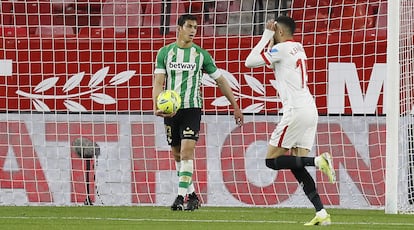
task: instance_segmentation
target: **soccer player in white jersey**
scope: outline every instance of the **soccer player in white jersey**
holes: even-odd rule
[[[306,195],[316,209],[316,216],[309,222],[304,225],[329,225],[331,222],[330,216],[325,210],[318,193],[316,187],[314,180],[305,167],[308,166],[315,166],[328,176],[331,183],[335,182],[335,172],[333,168],[331,155],[328,153],[324,153],[316,157],[307,157],[313,145],[316,132],[318,116],[317,109],[313,97],[309,91],[307,84],[308,75],[306,65],[307,57],[301,43],[293,41],[293,35],[296,26],[295,22],[292,18],[285,16],[281,16],[274,20],[269,20],[266,24],[265,30],[260,40],[255,46],[246,59],[245,64],[247,67],[252,68],[266,65],[268,67],[274,70],[277,86],[277,90],[283,105],[283,115],[281,120],[277,125],[270,138],[266,158],[266,166],[275,170],[286,169],[290,169],[293,174],[303,188]],[[286,153],[290,150],[290,154]]]
[[[159,50],[157,55],[154,76],[153,99],[154,101],[155,115],[164,117],[164,121],[168,144],[171,146],[172,153],[176,162],[176,168],[178,172],[178,194],[174,202],[171,207],[172,210],[189,210],[193,211],[199,207],[199,200],[197,195],[196,195],[192,179],[194,153],[199,134],[203,102],[200,89],[203,72],[206,72],[211,78],[215,80],[222,94],[228,99],[232,106],[234,111],[234,119],[239,126],[243,123],[243,115],[225,78],[215,64],[210,54],[205,50],[192,42],[197,32],[197,18],[193,15],[187,14],[179,17],[177,31],[178,34],[176,42],[166,45]],[[165,114],[156,108],[156,98],[164,88],[174,90],[181,95],[181,107],[176,114]],[[186,206],[184,206],[184,199],[188,193],[188,201]]]

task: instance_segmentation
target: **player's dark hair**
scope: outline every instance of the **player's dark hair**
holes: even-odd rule
[[[179,26],[183,26],[187,20],[196,21],[197,21],[197,17],[191,14],[183,14],[185,15],[181,15],[178,20],[178,24]]]
[[[291,31],[289,31],[293,36],[293,32],[294,34],[296,28],[296,24],[293,18],[286,16],[280,16],[276,19],[275,20],[276,22],[284,25]]]

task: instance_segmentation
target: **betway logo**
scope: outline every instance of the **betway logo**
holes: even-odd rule
[[[169,64],[169,68],[172,70],[191,71],[194,71],[196,67],[196,63],[183,63],[171,62]]]
[[[333,114],[341,114],[345,113],[345,100],[348,96],[350,106],[353,114],[375,114],[378,110],[379,100],[382,90],[383,105],[382,114],[385,114],[386,108],[386,80],[386,64],[374,64],[368,85],[364,95],[361,89],[361,85],[356,67],[354,63],[329,63],[328,78],[328,113]],[[394,79],[398,81],[398,78]]]

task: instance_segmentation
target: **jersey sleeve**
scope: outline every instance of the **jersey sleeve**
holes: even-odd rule
[[[251,68],[259,67],[264,65],[271,66],[273,65],[270,50],[266,52],[264,47],[268,44],[271,39],[273,39],[274,31],[273,31],[266,29],[265,30],[260,40],[251,51],[247,57],[245,62],[245,66]]]
[[[209,53],[205,50],[202,50],[202,53],[204,57],[203,64],[203,68],[206,73],[213,79],[216,79],[220,77],[221,76],[221,72],[217,67],[213,59]]]
[[[278,45],[275,45],[270,49],[266,51],[264,49],[261,53],[253,54],[251,55],[249,59],[250,65],[255,67],[260,66],[266,66],[269,68],[274,69],[274,65],[282,59],[283,55],[282,48],[280,44],[276,44]]]
[[[163,48],[160,48],[157,54],[156,59],[154,74],[166,74],[166,59],[167,51],[166,47],[161,47]]]

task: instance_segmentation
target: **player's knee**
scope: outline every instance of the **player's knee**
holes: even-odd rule
[[[276,159],[266,159],[266,166],[269,168],[276,170],[280,169],[279,168],[277,165],[277,163]]]

